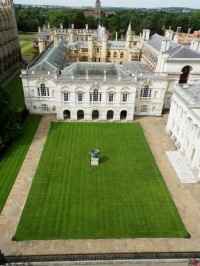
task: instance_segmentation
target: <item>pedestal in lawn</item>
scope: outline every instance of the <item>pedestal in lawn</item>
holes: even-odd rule
[[[91,165],[94,165],[95,166],[100,164],[99,155],[100,155],[100,151],[97,149],[93,149],[90,151],[91,161]]]

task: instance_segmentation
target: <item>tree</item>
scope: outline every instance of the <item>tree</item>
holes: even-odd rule
[[[19,119],[18,113],[12,107],[11,109],[10,101],[10,97],[0,86],[0,129],[1,127],[0,134],[0,151],[13,141],[19,136],[21,129],[21,125]]]
[[[63,23],[63,27],[66,28],[67,28],[69,24],[69,20],[67,12],[62,11],[58,10],[54,10],[50,12],[49,15],[48,22],[49,20],[50,25],[54,27],[59,28],[61,23]]]

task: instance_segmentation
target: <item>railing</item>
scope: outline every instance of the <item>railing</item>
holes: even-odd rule
[[[144,253],[112,253],[90,254],[66,254],[56,255],[58,254],[52,255],[38,255],[16,256],[5,256],[0,253],[0,265],[3,265],[15,263],[29,263],[33,262],[36,263],[43,262],[47,262],[82,261],[115,261],[124,260],[122,261],[131,260],[169,260],[178,260],[185,261],[188,265],[193,266],[191,265],[199,266],[200,252],[148,252]]]

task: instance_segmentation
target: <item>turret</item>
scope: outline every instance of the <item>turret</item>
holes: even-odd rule
[[[131,29],[131,23],[130,21],[128,28],[126,36],[126,47],[129,48],[131,43],[132,30]]]
[[[39,36],[38,39],[39,53],[42,53],[45,49],[45,41],[43,37]]]
[[[150,30],[149,29],[145,29],[143,30],[142,39],[144,41],[149,41],[150,35]]]
[[[107,50],[107,37],[105,36],[103,37],[102,38],[102,42],[101,57],[101,62],[106,62]]]
[[[172,40],[173,38],[173,30],[169,30],[171,29],[167,30],[166,29],[165,36],[166,38]]]
[[[90,35],[88,38],[88,60],[89,62],[93,62],[94,53],[93,40],[93,39]]]
[[[95,16],[98,18],[100,18],[101,12],[101,4],[100,0],[96,0],[95,7]]]

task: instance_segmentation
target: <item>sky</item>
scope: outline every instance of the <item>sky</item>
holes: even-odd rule
[[[121,7],[142,8],[146,7],[147,8],[169,7],[181,7],[196,8],[200,9],[200,1],[198,0],[152,0],[142,0],[144,1],[138,0],[101,0],[101,2],[102,6]],[[76,6],[94,6],[95,2],[95,0],[72,0],[74,1],[68,0],[57,0],[59,1],[51,0],[14,0],[15,5],[16,4],[23,4],[44,5],[54,5],[71,6],[75,7]]]

